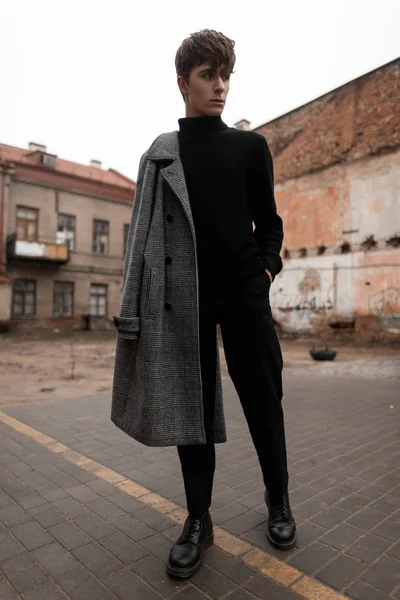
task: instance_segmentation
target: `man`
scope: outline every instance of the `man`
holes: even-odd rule
[[[215,466],[215,444],[226,440],[216,325],[220,326],[229,373],[239,396],[259,460],[266,489],[265,497],[269,512],[267,535],[271,543],[280,549],[292,548],[296,540],[296,529],[289,503],[287,466],[282,398],[282,355],[274,327],[269,301],[269,287],[281,268],[282,222],[276,211],[272,158],[264,136],[229,128],[221,119],[235,62],[234,41],[213,30],[203,30],[184,40],[176,55],[177,82],[185,103],[186,117],[179,120],[179,132],[160,135],[141,159],[128,242],[120,315],[114,318],[118,333],[113,392],[112,421],[141,443],[156,446],[176,445],[180,458],[189,514],[180,537],[171,549],[167,569],[170,575],[182,578],[190,577],[200,568],[204,551],[213,541],[213,527],[209,511]]]

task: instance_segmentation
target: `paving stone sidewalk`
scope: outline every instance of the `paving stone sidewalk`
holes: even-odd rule
[[[210,599],[249,600],[254,599],[299,600],[299,596],[257,572],[215,546],[208,551],[201,571],[189,581],[170,580],[165,571],[165,563],[172,540],[176,537],[177,529],[173,521],[102,480],[62,459],[44,447],[1,423],[0,430],[0,600],[112,600],[154,600],[164,598],[180,600],[201,600]]]
[[[219,446],[212,512],[214,522],[231,533],[259,547],[356,600],[400,599],[400,371],[382,368],[391,377],[370,379],[368,370],[348,369],[342,377],[339,363],[331,370],[289,370],[285,375],[285,409],[289,458],[291,499],[298,526],[298,543],[294,549],[284,553],[273,549],[265,539],[266,518],[260,469],[231,380],[223,380],[229,442]],[[299,597],[215,547],[208,552],[205,567],[191,582],[176,583],[165,576],[164,563],[171,542],[181,529],[153,510],[61,458],[4,425],[0,425],[0,496],[0,597],[35,600],[125,598],[170,598],[194,600],[202,598],[293,600]],[[109,422],[110,396],[106,394],[63,401],[4,407],[3,411],[184,507],[185,502],[176,450],[146,448],[134,442]]]

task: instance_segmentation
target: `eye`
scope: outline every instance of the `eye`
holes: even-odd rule
[[[223,72],[222,76],[224,80],[229,81],[230,77],[230,73],[226,73],[228,72],[224,73]]]

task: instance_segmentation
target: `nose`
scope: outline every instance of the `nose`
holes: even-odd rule
[[[221,76],[220,75],[216,77],[214,87],[214,92],[216,93],[220,93],[224,91],[224,82]]]

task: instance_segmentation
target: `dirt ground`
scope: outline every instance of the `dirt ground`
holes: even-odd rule
[[[0,405],[37,401],[54,400],[94,394],[111,390],[114,363],[115,343],[115,332],[76,332],[67,335],[51,333],[29,336],[13,336],[9,334],[0,336]],[[338,369],[345,362],[343,374],[363,364],[366,371],[370,372],[371,359],[387,357],[391,364],[396,365],[399,371],[400,350],[383,346],[356,347],[352,344],[335,343],[334,347],[339,351],[333,368]],[[312,360],[308,351],[317,342],[309,339],[286,340],[282,339],[281,343],[286,370],[301,369],[312,369],[320,373],[332,368],[333,363],[317,363]],[[227,372],[224,354],[221,347],[221,366],[223,376],[227,376]]]

